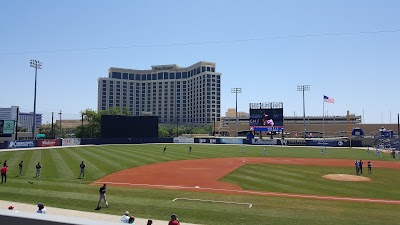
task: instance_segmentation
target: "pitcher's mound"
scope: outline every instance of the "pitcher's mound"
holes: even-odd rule
[[[343,174],[329,174],[327,175],[323,175],[322,177],[326,179],[341,181],[347,181],[360,182],[371,181],[371,179],[367,177],[359,176],[355,175]]]

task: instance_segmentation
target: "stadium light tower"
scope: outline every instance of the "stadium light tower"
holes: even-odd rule
[[[235,133],[235,137],[238,136],[238,118],[237,103],[237,94],[240,93],[241,93],[241,88],[231,88],[231,93],[235,93],[236,97],[236,106],[235,110],[236,114],[236,122]]]
[[[35,69],[35,78],[34,95],[34,106],[33,117],[32,134],[32,139],[35,140],[36,138],[36,99],[37,81],[37,71],[38,69],[42,69],[42,62],[41,62],[37,60],[30,60],[30,67],[36,68]]]
[[[303,116],[304,132],[304,140],[306,137],[306,130],[305,113],[305,93],[303,92],[308,91],[310,91],[310,85],[297,85],[297,91],[302,91],[303,101]]]

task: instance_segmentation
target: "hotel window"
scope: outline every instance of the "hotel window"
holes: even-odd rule
[[[121,79],[121,73],[119,72],[112,72],[112,78]]]

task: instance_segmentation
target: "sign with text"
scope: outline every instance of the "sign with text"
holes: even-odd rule
[[[14,133],[14,129],[15,121],[13,120],[0,120],[0,134],[12,134]]]
[[[243,144],[243,139],[239,138],[220,138],[220,143],[223,144]]]
[[[35,141],[31,140],[28,140],[24,141],[10,141],[8,144],[8,148],[28,148],[35,147]]]
[[[173,140],[174,143],[194,143],[194,138],[180,137],[174,137]]]
[[[47,147],[60,146],[61,144],[61,140],[59,139],[53,139],[49,140],[37,140],[37,145],[35,146],[40,147]]]
[[[80,145],[81,141],[81,139],[79,138],[65,138],[67,139],[62,139],[62,146],[69,146]]]
[[[255,145],[277,145],[278,143],[277,139],[252,139],[252,144]]]

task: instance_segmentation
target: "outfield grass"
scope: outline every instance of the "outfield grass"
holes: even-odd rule
[[[193,152],[189,155],[187,151],[188,145],[167,145],[167,155],[162,154],[163,145],[151,144],[147,145],[113,145],[4,152],[0,152],[1,163],[6,159],[9,166],[8,184],[0,184],[0,199],[36,204],[39,200],[45,205],[93,212],[97,204],[99,186],[88,185],[108,174],[124,169],[149,164],[167,161],[202,158],[251,156],[263,157],[263,146],[246,146],[246,153],[241,153],[241,145],[193,145]],[[166,220],[171,213],[176,213],[183,222],[226,225],[231,224],[338,224],[398,224],[400,206],[369,203],[344,202],[247,195],[227,195],[184,191],[115,187],[109,187],[107,193],[111,208],[102,208],[101,213],[120,215],[127,210],[137,217]],[[374,182],[366,183],[346,183],[323,180],[319,182],[321,174],[330,173],[331,168],[287,165],[267,165],[245,165],[227,176],[223,180],[238,184],[247,189],[325,195],[343,195],[357,197],[374,197],[392,199],[399,199],[396,190],[400,184],[390,177],[398,171],[387,169],[378,169],[371,175]],[[372,151],[369,156],[365,150],[329,149],[327,155],[321,157],[319,148],[285,147],[268,147],[268,157],[344,158],[370,160],[392,160],[386,154],[384,158],[375,158]],[[171,201],[175,198],[192,198],[249,203],[253,204],[252,208],[240,205],[200,202]],[[86,179],[78,179],[80,161],[86,161]],[[35,179],[35,165],[39,160],[42,164],[42,178]],[[23,177],[18,177],[18,163],[24,159]],[[353,164],[348,167],[335,168],[353,174]],[[27,182],[32,180],[33,184]]]

